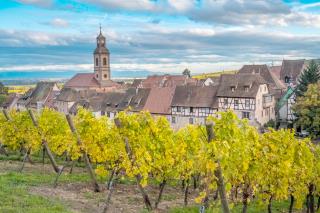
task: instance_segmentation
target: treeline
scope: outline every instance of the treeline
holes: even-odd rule
[[[157,208],[166,190],[167,184],[172,181],[180,182],[184,190],[184,204],[188,205],[188,193],[191,186],[199,188],[200,192],[196,202],[200,203],[202,213],[220,198],[222,212],[230,212],[230,205],[242,203],[244,213],[250,206],[250,202],[255,201],[264,203],[270,213],[273,201],[290,199],[289,212],[293,212],[293,208],[307,208],[308,212],[315,212],[320,203],[314,201],[319,196],[320,182],[320,151],[319,147],[311,143],[310,139],[298,139],[294,137],[294,132],[290,130],[271,130],[261,134],[245,120],[241,120],[231,111],[220,113],[218,117],[209,117],[206,126],[200,126],[190,125],[177,131],[173,131],[165,117],[152,117],[149,113],[143,112],[135,114],[120,112],[114,120],[110,120],[106,117],[97,118],[90,112],[84,109],[79,109],[78,113],[74,118],[49,109],[45,109],[38,114],[31,111],[17,112],[5,112],[0,115],[0,137],[2,148],[15,151],[21,151],[25,153],[24,162],[29,158],[30,154],[45,150],[57,175],[56,181],[65,168],[80,158],[84,161],[90,174],[95,191],[101,191],[101,187],[96,180],[96,175],[103,177],[108,177],[108,191],[104,213],[108,210],[115,182],[121,177],[135,178],[147,210],[152,210]],[[150,184],[151,180],[159,183],[159,193],[155,199],[151,199],[145,187]],[[57,164],[54,157],[65,155],[72,160],[63,166]]]

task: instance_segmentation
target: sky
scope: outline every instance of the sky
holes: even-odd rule
[[[140,73],[145,71],[167,73],[181,73],[185,68],[189,68],[193,74],[237,69],[246,64],[280,64],[283,59],[319,58],[320,50],[320,1],[306,0],[297,1],[293,0],[0,0],[0,78],[2,73],[55,73],[59,73],[93,72],[93,53],[100,23],[103,33],[107,39],[107,45],[111,53],[111,68],[113,72]]]

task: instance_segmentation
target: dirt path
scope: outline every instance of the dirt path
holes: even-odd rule
[[[59,183],[58,188],[53,188],[51,184],[36,186],[30,186],[29,190],[31,194],[39,195],[51,199],[59,200],[67,206],[72,212],[81,213],[100,213],[104,207],[105,198],[108,191],[104,188],[103,192],[99,193],[93,192],[90,182],[78,182],[76,183]],[[117,184],[114,189],[110,207],[110,212],[119,213],[141,213],[144,207],[141,196],[136,186],[137,185],[125,184]],[[163,199],[159,206],[159,210],[156,212],[168,212],[169,208],[176,206],[183,206],[183,194],[180,189],[173,187],[166,187],[163,195]],[[32,165],[28,163],[25,167],[24,172],[27,173],[53,174],[51,166],[39,164]],[[20,168],[21,164],[20,162],[12,161],[0,161],[0,175],[12,171],[16,171]],[[158,189],[156,186],[146,188],[152,200],[157,197]],[[197,193],[192,193],[189,197],[190,203],[192,203]],[[82,173],[86,171],[82,168],[75,168],[75,173]]]

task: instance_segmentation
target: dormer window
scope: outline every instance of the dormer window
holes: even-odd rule
[[[249,86],[244,86],[245,93],[246,92],[250,91],[249,90]]]
[[[235,86],[231,86],[231,91],[234,92],[235,90]]]

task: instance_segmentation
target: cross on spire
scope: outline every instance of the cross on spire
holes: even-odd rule
[[[101,22],[100,24],[100,34],[102,33],[101,30],[102,32]]]

